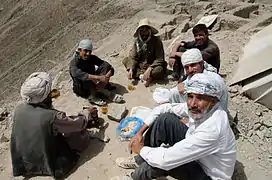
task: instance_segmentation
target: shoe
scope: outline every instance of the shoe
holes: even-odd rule
[[[118,166],[125,169],[134,169],[138,167],[138,166],[135,161],[134,157],[129,157],[127,158],[123,157],[119,157],[121,158],[117,158],[116,161],[115,161]]]
[[[111,140],[110,139],[107,135],[102,135],[100,132],[88,131],[89,138],[92,139],[97,139],[105,143],[107,143]]]
[[[88,97],[88,101],[92,104],[99,106],[102,106],[107,104],[107,102],[100,98],[95,95],[91,95]]]
[[[125,174],[127,175],[116,176],[110,179],[111,180],[133,180],[133,177],[132,179],[131,174]]]

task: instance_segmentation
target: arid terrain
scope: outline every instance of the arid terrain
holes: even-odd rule
[[[23,177],[13,178],[12,174],[9,150],[9,139],[11,130],[13,109],[20,99],[19,92],[21,84],[30,73],[37,71],[48,71],[54,78],[54,87],[61,89],[61,95],[54,103],[55,108],[65,111],[70,115],[79,112],[83,105],[88,105],[87,101],[78,97],[73,94],[71,80],[68,70],[68,64],[78,42],[84,38],[92,38],[94,45],[94,53],[114,66],[116,73],[112,81],[118,87],[116,91],[124,95],[128,110],[136,106],[153,107],[157,105],[152,98],[152,91],[159,86],[173,86],[173,83],[162,82],[146,88],[141,84],[137,85],[136,91],[127,91],[128,82],[125,75],[125,70],[121,62],[128,53],[133,41],[133,34],[137,26],[138,21],[143,18],[149,18],[159,31],[159,35],[163,41],[167,61],[173,40],[189,40],[193,38],[191,29],[202,16],[213,14],[218,14],[217,20],[210,32],[210,38],[219,45],[221,53],[221,68],[220,73],[226,75],[225,81],[229,82],[235,71],[236,65],[250,36],[272,23],[272,0],[117,0],[91,0],[87,1],[79,0],[61,0],[57,1],[49,0],[0,0],[0,110],[10,113],[1,119],[0,126],[0,180],[19,179]],[[246,180],[270,180],[272,176],[272,111],[263,106],[252,101],[246,97],[239,94],[240,86],[229,87],[229,110],[234,119],[234,130],[237,136],[237,145],[238,153],[237,166],[233,179]],[[93,179],[98,180],[107,180],[114,176],[128,172],[115,165],[115,158],[122,156],[128,156],[127,142],[120,142],[116,136],[115,130],[118,123],[110,120],[105,116],[100,114],[110,124],[104,133],[111,138],[110,142],[105,144],[97,140],[92,140],[89,148],[83,155],[77,168],[66,179],[77,180]],[[52,179],[49,177],[34,177],[33,179]]]

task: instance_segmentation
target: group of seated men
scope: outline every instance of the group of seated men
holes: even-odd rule
[[[208,31],[206,25],[198,24],[193,29],[195,41],[177,43],[170,55],[169,65],[174,68],[174,73],[167,78],[179,81],[178,85],[170,90],[171,94],[168,102],[155,107],[145,120],[144,124],[135,136],[130,140],[129,147],[137,156],[133,158],[118,158],[116,162],[118,166],[128,169],[136,169],[130,174],[113,177],[112,180],[150,180],[162,177],[171,176],[176,179],[193,180],[216,180],[221,179],[230,180],[233,173],[236,160],[236,151],[235,138],[228,121],[227,108],[228,101],[227,88],[222,78],[218,75],[220,64],[219,50],[216,44],[208,38]],[[53,108],[52,103],[52,80],[48,73],[42,72],[35,72],[28,77],[23,84],[20,92],[23,102],[16,107],[13,119],[14,120],[11,138],[11,152],[13,171],[13,176],[29,176],[48,175],[56,178],[63,177],[74,167],[82,151],[86,149],[93,135],[87,130],[98,117],[96,107],[87,108],[75,116],[68,116],[64,113]],[[70,63],[70,74],[73,80],[73,90],[76,95],[89,99],[91,103],[99,105],[105,104],[104,99],[100,98],[101,94],[109,100],[118,103],[124,100],[122,96],[113,92],[114,86],[110,83],[110,79],[114,74],[114,69],[109,63],[92,54],[92,42],[88,39],[80,41]],[[134,82],[141,81],[148,87],[151,81],[165,78],[167,66],[164,56],[163,44],[159,37],[154,36],[158,31],[150,23],[148,19],[142,19],[134,35],[135,41],[128,57],[123,60],[127,72],[128,78]]]

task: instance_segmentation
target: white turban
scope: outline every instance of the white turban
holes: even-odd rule
[[[199,73],[194,75],[193,76],[187,83],[186,82],[184,88],[186,93],[192,93],[206,95],[218,98],[218,100],[220,100],[225,86],[223,79],[217,74],[215,73],[207,74],[203,73]]]
[[[202,61],[203,61],[202,55],[199,49],[193,48],[188,50],[187,50],[183,53],[181,57],[182,65],[184,66],[188,64],[197,63],[201,62]]]
[[[34,72],[27,78],[21,87],[21,89],[20,93],[22,98],[26,103],[33,104],[37,104],[42,102],[47,98],[51,91],[52,80],[48,73],[44,72]]]
[[[83,39],[85,40],[81,40],[79,43],[78,48],[85,49],[91,51],[92,51],[93,47],[92,45],[92,41],[88,39]]]

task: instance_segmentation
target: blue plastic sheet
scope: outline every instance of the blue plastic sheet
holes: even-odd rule
[[[136,134],[140,129],[143,126],[144,122],[139,118],[133,116],[131,117],[127,117],[121,120],[121,121],[118,126],[116,130],[117,136],[120,136],[122,138],[130,138]],[[122,129],[127,127],[129,122],[131,122],[132,121],[136,121],[136,123],[131,133],[130,133],[126,135],[122,134],[121,131]]]

